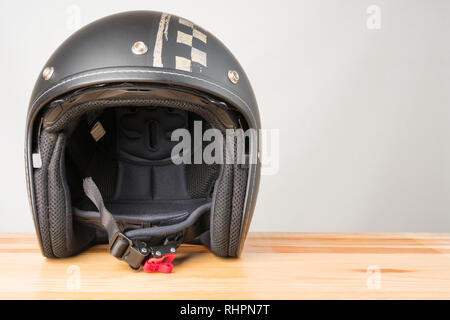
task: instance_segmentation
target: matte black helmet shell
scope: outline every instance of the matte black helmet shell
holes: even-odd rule
[[[131,106],[129,101],[137,101],[137,105],[148,108],[157,106],[158,100],[162,107],[179,107],[170,103],[171,99],[183,97],[186,103],[179,106],[182,116],[196,113],[195,105],[204,103],[209,113],[231,112],[244,129],[260,129],[260,120],[257,103],[247,76],[235,57],[216,37],[188,20],[166,13],[147,11],[134,11],[112,15],[96,21],[78,30],[59,47],[47,62],[38,78],[31,97],[27,116],[25,150],[28,191],[36,228],[43,254],[48,257],[66,257],[77,253],[91,245],[100,242],[98,232],[78,221],[85,219],[90,211],[83,211],[76,222],[73,217],[78,209],[74,208],[74,192],[65,161],[70,153],[71,138],[68,133],[73,134],[79,129],[68,129],[73,122],[98,109],[101,97],[102,108]],[[222,169],[219,174],[211,198],[209,231],[198,234],[191,242],[199,241],[209,246],[215,254],[223,256],[238,256],[241,251],[253,213],[259,184],[260,166],[258,161],[249,164],[241,181],[245,182],[244,194],[238,195],[243,204],[238,204],[232,185],[238,183]],[[165,115],[160,115],[163,124],[170,127],[171,120]],[[257,140],[254,153],[259,154],[259,144]],[[104,99],[112,96],[121,98],[113,101]],[[139,117],[148,117],[145,109]],[[154,98],[145,97],[146,92],[150,92]],[[121,116],[121,110],[110,118]],[[102,195],[106,187],[99,186]],[[133,121],[139,122],[137,115]]]
[[[227,48],[213,35],[189,21],[173,15],[149,11],[134,11],[112,15],[96,21],[80,29],[67,39],[55,52],[47,62],[42,71],[48,67],[54,69],[50,80],[45,80],[41,74],[38,78],[31,97],[29,109],[29,115],[44,104],[62,94],[78,88],[103,83],[127,81],[159,82],[177,84],[205,91],[222,98],[239,108],[248,119],[250,127],[259,128],[260,124],[258,106],[248,78],[237,60]],[[192,36],[192,46],[177,41],[179,31],[194,34],[201,32],[202,36]],[[206,66],[192,60],[192,48],[206,52]],[[191,72],[186,72],[176,67],[177,56],[191,61]],[[132,48],[135,43],[140,41],[145,43],[149,51],[140,55],[132,54]],[[239,77],[238,83],[234,84],[229,79],[228,71],[236,71]]]

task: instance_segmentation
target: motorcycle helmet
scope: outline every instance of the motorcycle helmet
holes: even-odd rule
[[[258,190],[260,173],[258,130],[260,126],[258,107],[248,78],[239,63],[225,46],[213,35],[190,21],[170,14],[150,11],[132,11],[108,16],[83,27],[67,39],[48,60],[37,80],[31,96],[26,122],[25,153],[27,187],[36,230],[43,255],[49,258],[62,258],[72,256],[96,244],[108,243],[110,254],[126,262],[135,270],[170,272],[178,246],[182,243],[203,244],[215,254],[224,257],[238,257],[241,253],[253,213]],[[218,139],[225,141],[222,146],[211,153],[216,161],[195,161]],[[180,140],[174,140],[174,132],[190,133],[194,138],[183,141],[184,149],[174,157],[174,149],[180,148]],[[237,131],[254,133],[242,139],[228,133]],[[207,135],[207,130],[215,130],[213,134]]]

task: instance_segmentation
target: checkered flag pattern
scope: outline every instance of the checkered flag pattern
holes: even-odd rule
[[[191,22],[184,19],[180,18],[179,23],[189,28],[191,32],[187,33],[182,31],[177,31],[177,43],[183,44],[191,48],[190,52],[191,52],[190,58],[178,56],[175,57],[176,63],[176,69],[191,72],[192,70],[192,63],[194,62],[199,64],[205,67],[207,66],[207,53],[197,48],[193,47],[193,39],[195,38],[206,44],[207,42],[207,36],[196,28],[196,26]]]

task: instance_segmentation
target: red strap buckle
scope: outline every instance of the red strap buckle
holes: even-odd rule
[[[173,269],[172,261],[173,261],[176,255],[176,253],[171,253],[169,254],[163,255],[159,258],[155,258],[155,257],[148,259],[145,263],[143,267],[143,270],[148,273],[155,272],[171,273]]]

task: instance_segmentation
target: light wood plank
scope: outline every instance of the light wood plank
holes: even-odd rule
[[[97,246],[75,257],[55,260],[42,258],[34,234],[4,233],[0,235],[0,299],[32,298],[59,299],[317,299],[387,299],[450,299],[450,234],[398,233],[250,233],[241,259],[225,259],[216,257],[202,247],[183,245],[175,262],[174,273],[170,274],[135,272],[131,271],[126,264],[116,260],[107,253],[106,246]],[[77,287],[76,269],[80,271],[80,286]]]

